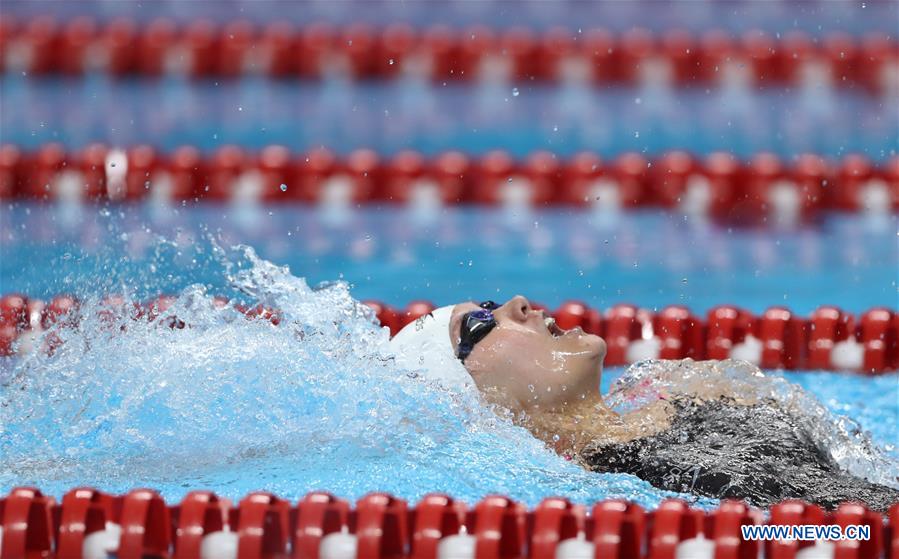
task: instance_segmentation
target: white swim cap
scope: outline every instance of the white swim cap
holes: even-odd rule
[[[396,361],[400,366],[417,372],[424,378],[437,381],[448,388],[457,388],[473,386],[473,380],[462,363],[455,355],[450,336],[449,325],[454,306],[450,305],[436,309],[405,326],[390,342],[390,346],[395,355]]]

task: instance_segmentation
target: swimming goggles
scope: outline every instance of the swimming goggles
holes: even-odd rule
[[[492,311],[500,307],[500,305],[492,301],[488,300],[480,303],[481,309],[467,313],[462,319],[460,329],[460,340],[456,355],[463,363],[473,349],[475,345],[483,339],[491,331],[498,325]]]

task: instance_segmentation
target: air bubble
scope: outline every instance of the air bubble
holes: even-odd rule
[[[280,190],[283,192],[286,192],[288,187],[287,186],[287,185],[282,183],[280,186]]]

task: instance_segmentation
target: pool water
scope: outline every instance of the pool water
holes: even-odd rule
[[[102,75],[77,80],[10,75],[0,80],[0,93],[14,110],[0,113],[3,140],[27,149],[57,141],[75,150],[93,141],[122,146],[149,144],[166,151],[189,144],[207,152],[226,143],[254,150],[276,143],[300,151],[325,146],[341,154],[358,148],[374,148],[385,156],[409,148],[428,154],[455,149],[476,155],[498,147],[520,157],[541,148],[564,156],[588,149],[609,158],[628,150],[653,155],[668,150],[686,150],[700,155],[724,149],[746,159],[763,150],[788,158],[806,152],[836,158],[859,152],[878,162],[892,156],[899,142],[899,109],[894,98],[873,97],[860,90],[831,89],[815,84],[793,88],[682,88],[573,85],[552,86],[531,83],[437,84],[412,78],[380,83],[274,81],[254,77],[235,81],[195,81],[185,78],[116,80]]]
[[[502,299],[520,291],[551,305],[573,297],[600,307],[626,300],[649,306],[682,302],[700,312],[716,303],[735,302],[757,311],[775,301],[805,313],[824,301],[855,311],[896,301],[895,224],[832,217],[806,231],[729,230],[654,213],[621,215],[612,221],[589,214],[546,211],[522,217],[487,211],[448,211],[421,225],[410,216],[361,211],[350,221],[300,208],[237,209],[211,206],[172,209],[27,206],[17,204],[3,209],[2,291],[18,290],[42,297],[66,291],[84,299],[79,326],[49,333],[62,339],[52,356],[39,352],[3,361],[0,415],[0,490],[31,483],[54,495],[81,484],[118,492],[137,486],[152,486],[173,500],[201,486],[233,498],[263,488],[292,499],[321,488],[352,499],[377,488],[411,500],[438,489],[470,501],[498,491],[532,505],[547,495],[564,495],[580,503],[620,496],[651,507],[669,495],[632,476],[590,473],[550,451],[527,432],[481,406],[474,394],[445,392],[395,368],[385,347],[387,336],[357,299],[375,297],[399,304],[420,297],[443,304],[469,297]],[[771,374],[805,386],[831,413],[847,417],[840,425],[849,438],[830,449],[869,476],[894,476],[899,469],[896,435],[899,410],[896,376],[867,377],[820,372]],[[178,304],[156,321],[136,321],[100,303],[102,293],[124,293],[138,300],[160,293],[179,294]],[[211,294],[224,294],[265,303],[284,312],[280,326],[212,306]],[[603,377],[604,392],[623,371],[613,368]],[[738,382],[762,383],[735,365]],[[190,325],[182,329],[168,328],[171,313]],[[251,248],[230,248],[235,239],[258,245],[260,256]],[[872,458],[864,442],[869,436],[881,450]],[[831,418],[816,416],[819,424],[832,425]]]
[[[571,298],[601,309],[627,302],[653,309],[679,303],[700,314],[719,304],[735,304],[757,313],[779,304],[805,316],[822,304],[837,305],[856,314],[876,306],[897,307],[899,256],[896,233],[899,223],[896,215],[868,218],[830,214],[817,223],[791,228],[733,228],[654,210],[612,215],[556,208],[523,213],[455,206],[429,215],[389,206],[333,211],[293,205],[237,206],[208,204],[170,208],[150,206],[50,206],[18,203],[0,206],[0,286],[3,292],[17,291],[46,299],[61,293],[87,294],[128,292],[139,298],[150,298],[201,282],[211,291],[233,296],[205,239],[217,239],[223,246],[248,243],[264,258],[290,267],[293,273],[314,283],[337,280],[349,282],[355,298],[403,306],[416,299],[442,304],[469,299],[506,299],[520,293],[552,308]]]
[[[392,206],[312,207],[287,204],[42,204],[6,199],[0,205],[0,294],[18,292],[46,300],[63,293],[78,297],[81,307],[30,345],[51,348],[0,359],[0,495],[15,486],[35,485],[53,496],[86,484],[114,493],[149,485],[174,503],[190,490],[207,488],[232,499],[262,489],[292,500],[318,488],[352,500],[377,489],[411,500],[437,490],[470,502],[498,492],[533,506],[548,495],[565,496],[581,504],[619,496],[651,508],[669,495],[629,475],[591,473],[558,455],[469,392],[442,390],[395,366],[384,331],[361,301],[376,300],[400,307],[419,299],[442,305],[470,299],[501,301],[520,293],[551,308],[573,298],[600,309],[627,302],[654,310],[678,303],[701,316],[718,304],[734,304],[756,313],[780,305],[806,316],[823,304],[858,314],[878,306],[899,311],[899,216],[822,213],[814,221],[793,226],[733,227],[654,209],[620,213],[593,210],[455,207],[429,212]],[[541,149],[566,157],[586,149],[608,161],[627,150],[652,158],[669,150],[684,150],[699,158],[721,150],[745,159],[766,150],[786,162],[807,151],[835,161],[853,152],[879,163],[895,156],[899,140],[899,104],[890,93],[872,94],[849,82],[833,88],[811,76],[800,83],[761,88],[728,80],[709,88],[658,85],[609,86],[486,79],[441,83],[407,76],[387,81],[350,80],[331,71],[319,81],[266,79],[114,78],[91,72],[77,78],[37,76],[7,68],[0,78],[0,140],[28,152],[55,141],[73,153],[96,141],[114,148],[148,144],[164,153],[189,144],[208,154],[229,143],[251,151],[277,143],[297,153],[322,146],[339,154],[369,147],[385,158],[407,148],[429,156],[454,149],[476,157],[500,148],[519,158]],[[779,41],[798,30],[817,38],[841,31],[859,38],[878,31],[895,35],[896,2],[548,2],[285,2],[234,0],[214,2],[2,1],[3,15],[22,21],[51,12],[61,23],[83,14],[102,22],[124,16],[142,24],[163,16],[184,24],[195,20],[350,24],[407,22],[417,28],[442,22],[460,29],[478,23],[501,29],[522,25],[539,31],[562,24],[578,34],[600,25],[619,33],[637,26],[661,32],[681,27],[699,34],[718,27],[735,37],[760,28]],[[760,373],[747,363],[724,362],[719,380],[746,394],[797,402],[823,449],[856,475],[894,485],[899,476],[899,376],[865,376],[819,371]],[[605,370],[601,390],[627,400],[629,379],[646,378],[675,392],[685,385],[662,362]],[[280,310],[278,326],[213,304],[216,295]],[[157,318],[133,318],[130,306],[162,294],[178,296],[175,305]],[[125,297],[124,308],[103,302],[112,293]],[[715,502],[683,496],[701,507]]]
[[[721,3],[714,0],[697,0],[687,3],[654,3],[650,10],[644,2],[564,2],[486,1],[476,3],[378,2],[367,1],[284,3],[277,0],[228,0],[216,3],[215,10],[201,4],[170,1],[144,2],[110,2],[103,0],[85,0],[75,3],[64,0],[49,0],[36,4],[28,0],[4,0],[4,11],[21,19],[51,12],[61,19],[88,14],[104,20],[124,17],[146,22],[162,17],[181,22],[203,19],[219,22],[228,22],[239,18],[259,22],[288,21],[297,23],[326,22],[336,25],[363,22],[380,25],[402,22],[418,26],[439,24],[457,26],[479,24],[501,29],[516,26],[526,26],[538,29],[560,26],[577,29],[589,22],[601,22],[602,27],[623,31],[636,26],[657,30],[680,28],[693,30],[724,29],[736,33],[759,28],[773,34],[799,29],[814,35],[836,30],[853,33],[870,31],[893,32],[897,8],[892,2],[871,1],[860,4],[852,0],[833,0],[826,2]]]

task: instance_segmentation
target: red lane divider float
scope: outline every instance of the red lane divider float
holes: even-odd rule
[[[283,21],[260,27],[243,20],[220,25],[201,20],[182,25],[163,19],[140,25],[123,18],[100,24],[84,16],[60,24],[47,16],[19,22],[6,17],[0,26],[0,70],[43,75],[54,73],[75,76],[101,71],[115,76],[138,75],[150,77],[172,74],[200,78],[237,78],[244,75],[263,75],[273,78],[320,79],[334,74],[359,79],[394,79],[402,75],[437,81],[490,79],[495,80],[618,83],[664,82],[679,86],[706,86],[724,82],[742,84],[751,87],[808,83],[858,87],[875,94],[894,90],[899,80],[899,43],[888,35],[874,32],[855,37],[837,31],[816,39],[798,30],[776,38],[758,30],[736,36],[714,29],[697,35],[679,28],[658,35],[641,28],[615,34],[601,28],[575,32],[558,26],[541,32],[519,27],[498,30],[483,26],[455,29],[439,25],[419,30],[404,23],[377,28],[363,23],[339,27],[319,23],[297,28]]]
[[[548,152],[538,152],[518,161],[505,152],[493,151],[475,159],[458,152],[447,152],[429,159],[411,150],[383,158],[371,150],[361,149],[342,157],[322,148],[296,155],[282,146],[270,146],[254,153],[233,145],[223,146],[207,157],[192,147],[183,147],[165,155],[146,145],[123,150],[95,144],[69,154],[58,144],[48,144],[30,153],[11,145],[0,145],[0,199],[21,199],[41,201],[133,201],[142,199],[171,203],[200,200],[232,203],[276,202],[332,205],[336,204],[393,203],[428,207],[460,203],[491,205],[564,205],[613,210],[652,206],[739,223],[791,222],[813,218],[822,210],[857,211],[884,213],[899,211],[899,155],[876,165],[861,155],[849,155],[835,162],[807,153],[788,163],[764,152],[744,162],[727,153],[714,153],[701,160],[679,150],[649,159],[637,153],[625,153],[608,162],[589,152],[565,159]]]
[[[762,552],[767,559],[791,559],[811,547],[822,547],[823,556],[864,559],[895,558],[898,504],[891,508],[886,524],[881,515],[855,503],[844,503],[831,513],[798,501],[786,501],[770,508],[767,524],[864,525],[871,527],[869,541],[818,542],[786,540],[764,542],[748,541],[741,537],[741,526],[765,523],[763,512],[738,501],[724,501],[712,512],[693,509],[679,499],[664,500],[654,512],[622,500],[602,501],[589,508],[558,498],[547,498],[532,510],[504,496],[487,496],[472,508],[443,494],[428,494],[415,506],[385,493],[371,493],[353,505],[324,492],[313,492],[294,504],[268,493],[250,493],[236,506],[210,492],[191,492],[178,504],[167,504],[154,490],[135,490],[124,496],[113,496],[88,488],[73,489],[58,503],[35,488],[15,488],[0,501],[0,559],[39,557],[74,559],[105,557],[157,557],[235,559],[281,558],[306,559],[403,559],[499,559],[503,558],[560,559],[590,557],[617,559],[672,559],[676,557],[736,559],[758,559]]]
[[[675,305],[655,311],[621,303],[601,312],[581,302],[568,301],[553,310],[534,304],[551,315],[562,329],[581,327],[585,332],[604,336],[608,348],[605,365],[620,366],[646,359],[743,359],[767,369],[856,371],[871,374],[899,370],[899,313],[887,308],[874,308],[857,317],[832,306],[822,306],[807,317],[801,317],[784,307],[771,307],[758,316],[738,307],[726,305],[714,307],[703,317],[696,316],[686,307]],[[72,323],[77,315],[78,300],[68,295],[57,296],[48,303],[18,294],[0,296],[0,356],[33,350],[38,336],[56,322]],[[176,299],[168,295],[127,309],[121,297],[108,296],[99,314],[112,322],[115,317],[154,320],[164,315]],[[436,308],[430,301],[414,301],[401,309],[377,301],[367,301],[379,322],[394,334],[407,324]],[[277,326],[282,320],[281,312],[266,307],[235,304],[234,308],[250,318],[266,320]],[[185,328],[184,321],[172,315],[163,317],[163,323],[172,328]],[[51,351],[61,343],[57,335],[43,338],[44,349]],[[214,303],[219,309],[229,304],[225,298],[217,298]]]

